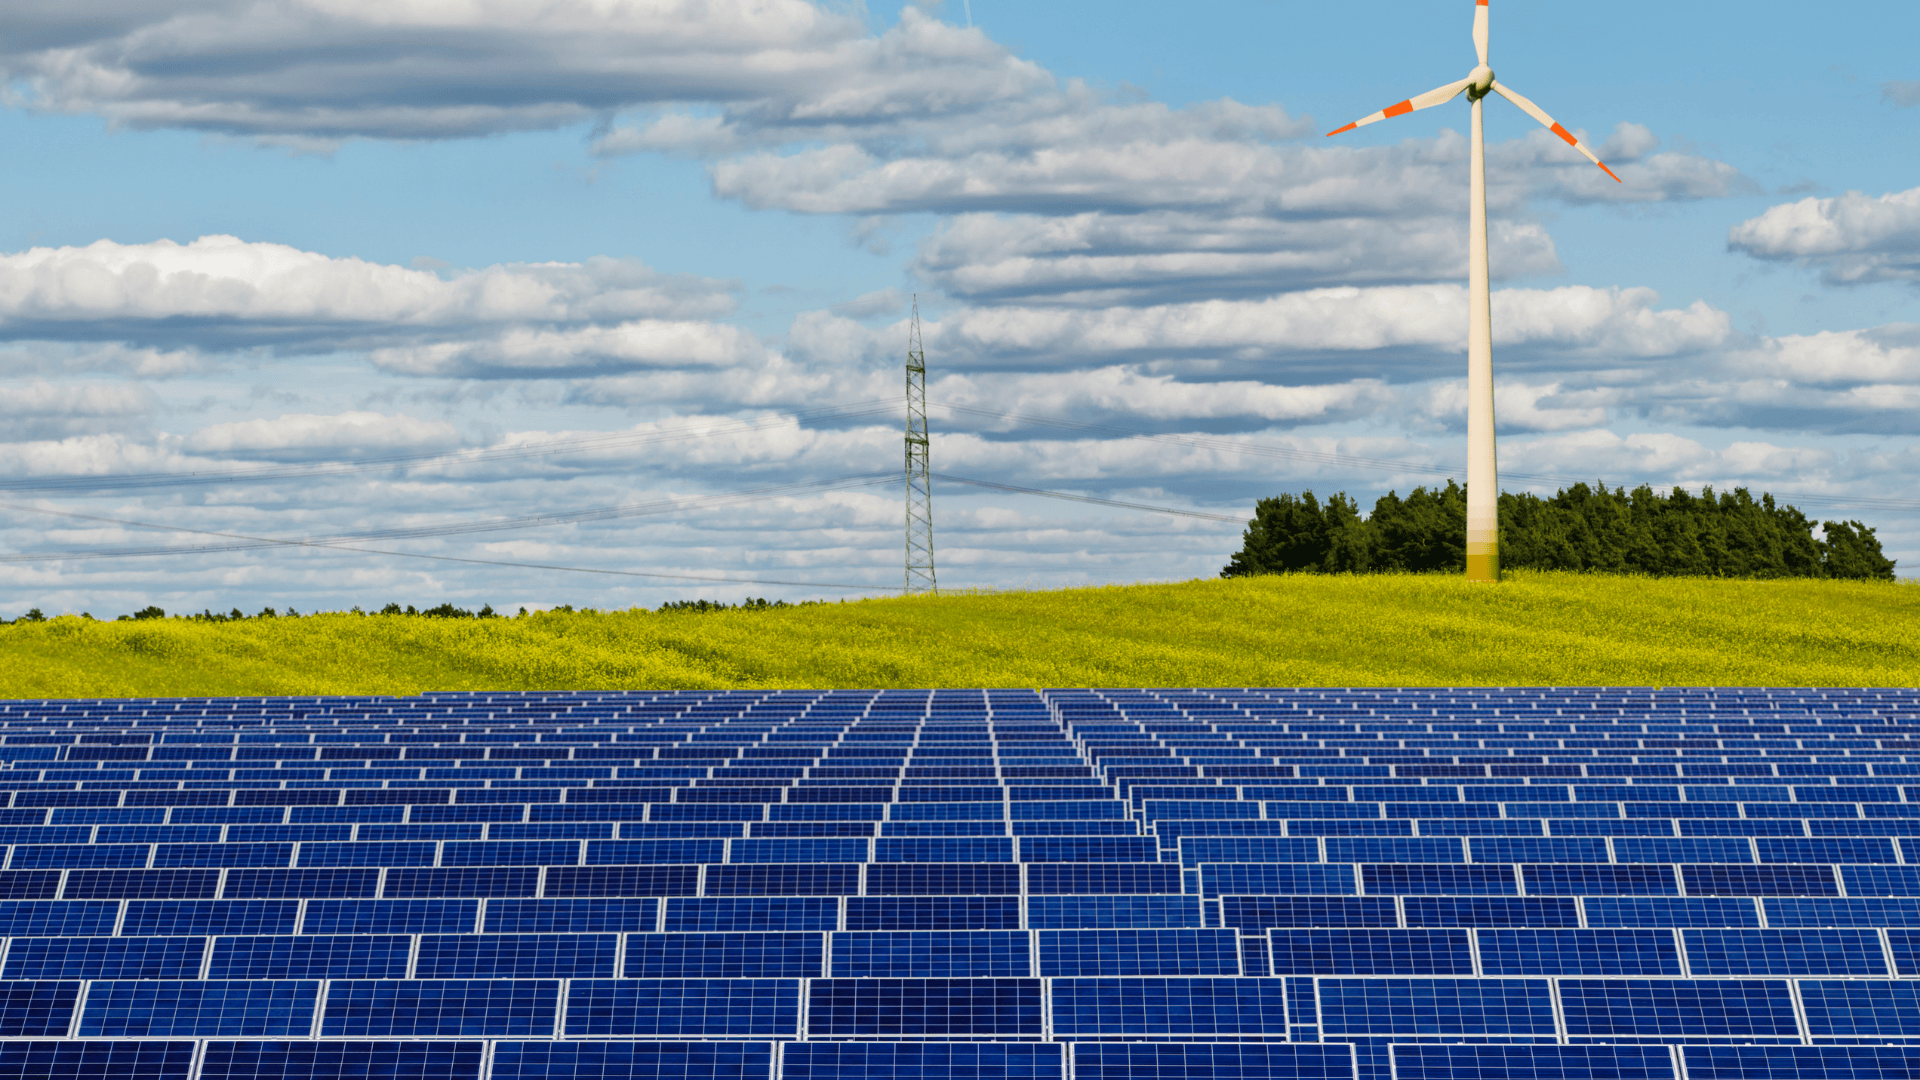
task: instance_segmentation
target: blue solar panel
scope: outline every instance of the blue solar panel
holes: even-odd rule
[[[158,981],[104,981],[91,984],[77,1031],[80,1036],[121,1037],[270,1036],[307,1037],[312,1031],[320,984],[315,980],[180,982]]]
[[[1482,929],[1476,934],[1483,973],[1490,975],[1682,975],[1680,954],[1673,930],[1647,929]]]
[[[1009,837],[884,837],[874,842],[874,860],[878,862],[899,863],[988,863],[1013,861],[1013,842]]]
[[[847,898],[846,902],[846,930],[854,931],[909,930],[1012,930],[1021,928],[1019,898],[1011,896],[870,896]]]
[[[1671,866],[1643,864],[1598,865],[1594,864],[1525,864],[1520,867],[1527,895],[1586,896],[1678,896],[1680,892]]]
[[[1353,1049],[1348,1046],[1214,1043],[1108,1043],[1084,1043],[1075,1047],[1074,1080],[1217,1080],[1226,1076],[1238,1080],[1350,1080],[1354,1075]]]
[[[716,865],[705,868],[704,896],[851,896],[860,893],[861,866],[844,864],[789,864],[785,865]],[[550,871],[547,895],[555,895]],[[625,894],[633,894],[641,891],[629,888]],[[684,895],[692,894],[690,887]]]
[[[69,1029],[125,1054],[203,1041],[206,1077],[480,1077],[488,1057],[500,1077],[737,1077],[852,1073],[1004,1076],[1120,1074],[1474,1080],[1671,1080],[1670,1043],[1711,1072],[1710,1043],[1753,1042],[1752,1075],[1786,1075],[1772,1054],[1791,1050],[1801,1077],[1899,1074],[1907,1060],[1866,1046],[1786,1046],[1801,1040],[1920,1040],[1920,1010],[1904,977],[1919,974],[1920,846],[1920,769],[1905,762],[1920,692],[1601,689],[554,693],[218,702],[1,703],[0,809],[0,937],[11,938],[0,994],[0,1077],[59,1075]],[[147,773],[116,767],[152,750],[174,755]],[[81,756],[41,775],[70,746]]]
[[[663,929],[670,932],[727,931],[831,931],[839,928],[839,900],[829,897],[770,896],[766,897],[737,897],[675,898],[668,901]],[[629,930],[651,929],[651,925],[622,927]],[[595,901],[619,903],[623,901]]]
[[[1106,929],[1039,931],[1039,973],[1045,977],[1062,976],[1233,975],[1241,974],[1236,933],[1225,929]]]
[[[1015,978],[980,979],[815,979],[808,984],[807,1025],[809,1037],[917,1037],[1038,1036],[1044,1032],[1041,981]]]
[[[624,976],[628,978],[805,978],[823,975],[825,935],[816,933],[667,933],[627,935]]]
[[[1878,935],[1871,930],[1855,928],[1790,928],[1782,929],[1690,929],[1682,931],[1689,967],[1694,975],[1885,975],[1889,973]]]
[[[940,931],[847,932],[834,934],[830,943],[831,975],[837,978],[934,978],[1015,977],[1033,975],[1028,934],[1018,930]]]
[[[1064,978],[1051,981],[1052,1028],[1056,1034],[1075,1036],[1127,1036],[1264,1035],[1286,1027],[1285,980],[1256,978]]]
[[[1220,864],[1202,866],[1200,870],[1204,897],[1212,898],[1234,895],[1350,895],[1356,891],[1353,867],[1343,865],[1284,864]]]
[[[1392,929],[1352,928],[1344,929],[1276,929],[1269,931],[1271,967],[1274,975],[1472,975],[1474,971],[1468,931],[1461,929]]]
[[[1064,1080],[1061,1045],[1041,1043],[964,1043],[802,1042],[787,1045],[782,1056],[782,1076],[790,1080],[889,1080],[912,1077],[916,1080]]]
[[[223,937],[216,939],[208,972],[210,978],[237,979],[308,978],[343,979],[392,979],[405,977],[413,942],[407,936],[358,934],[341,936],[304,934],[296,936],[266,937]]]
[[[321,1021],[322,1036],[369,1037],[468,1037],[493,1035],[552,1036],[558,1007],[560,983],[553,981],[473,980],[442,981],[438,980],[340,980],[329,984]]]
[[[799,1036],[800,984],[797,980],[751,979],[631,980],[582,980],[569,983],[566,1016],[567,1036],[626,1035],[659,1036]]]
[[[83,938],[17,938],[8,943],[5,966],[0,978],[11,979],[190,979],[198,976],[208,939],[201,937]]]
[[[1805,980],[1797,984],[1805,1010],[1808,1031],[1815,1037],[1900,1038],[1920,1035],[1920,985],[1909,982],[1861,980]]]
[[[1432,1036],[1439,1035],[1555,1035],[1556,1025],[1549,986],[1544,980],[1490,979],[1321,979],[1318,984],[1318,1004],[1323,1034]]]
[[[870,865],[867,870],[866,895],[874,896],[1017,895],[1021,890],[1021,867],[1016,864],[936,864],[898,863]]]
[[[1852,897],[1848,898],[1769,898],[1760,902],[1765,906],[1768,927],[1821,927],[1840,926],[1897,928],[1902,927],[1920,927],[1920,898],[1900,897]]]
[[[1774,865],[1752,866],[1726,865],[1687,865],[1679,867],[1689,896],[1838,896],[1839,892],[1832,867],[1811,865]]]
[[[1581,901],[1589,927],[1757,927],[1761,925],[1755,900],[1740,898],[1677,897],[1587,897]]]
[[[580,1042],[500,1042],[495,1045],[491,1076],[498,1080],[723,1080],[771,1080],[771,1044],[712,1042],[660,1043],[630,1042],[606,1043]]]
[[[1891,1045],[1883,1046],[1794,1046],[1772,1047],[1729,1046],[1688,1046],[1682,1049],[1688,1080],[1909,1080],[1920,1073],[1920,1045]]]
[[[284,900],[187,900],[131,901],[120,933],[130,936],[153,935],[274,934],[294,933],[299,912],[299,901]]]
[[[0,1037],[9,1038],[51,1036],[66,1036],[82,984],[77,981],[0,981]]]
[[[613,977],[619,936],[612,934],[490,934],[430,935],[421,937],[414,973],[417,978],[503,978],[526,979],[569,978],[608,978]]]
[[[1199,897],[1166,895],[1124,896],[1085,895],[1081,896],[1034,896],[1027,901],[1027,926],[1032,929],[1091,929],[1124,928],[1153,929],[1204,926]]]
[[[385,1080],[479,1080],[484,1044],[477,1042],[213,1042],[207,1042],[200,1080],[359,1080],[373,1076]],[[145,1045],[179,1045],[191,1048],[193,1043]]]
[[[1492,1080],[1496,1078],[1526,1078],[1530,1080],[1674,1080],[1675,1074],[1670,1053],[1664,1045],[1414,1045],[1396,1045],[1391,1049],[1393,1074],[1399,1080]],[[1689,1070],[1689,1080],[1705,1080]]]
[[[669,897],[694,895],[698,888],[700,868],[692,866],[632,867],[555,867],[545,870],[544,896],[557,898],[576,897]],[[709,880],[709,895],[714,894],[713,881]],[[528,874],[528,880],[538,879],[538,873]],[[713,867],[714,872],[733,868]]]
[[[0,937],[75,936],[105,936],[113,933],[119,914],[119,904],[107,901],[0,900]]]
[[[0,1042],[0,1080],[98,1080],[109,1077],[131,1080],[186,1080],[193,1064],[194,1042],[73,1041],[51,1042]]]
[[[1575,899],[1555,897],[1450,897],[1419,896],[1404,898],[1407,926],[1412,927],[1488,927],[1574,928],[1579,926],[1579,913]]]

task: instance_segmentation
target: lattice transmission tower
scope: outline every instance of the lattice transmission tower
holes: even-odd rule
[[[934,555],[928,430],[925,401],[926,371],[916,296],[914,300],[906,367],[907,415],[905,437],[905,468],[906,474],[905,593],[937,592]]]

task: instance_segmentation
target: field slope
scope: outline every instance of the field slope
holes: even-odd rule
[[[452,620],[399,616],[322,615],[213,624],[174,619],[99,623],[74,617],[0,627],[0,697],[407,694],[430,690],[773,687],[1591,685],[1913,686],[1920,683],[1920,585],[1810,581],[1739,581],[1522,573],[1497,586],[1471,586],[1456,576],[1281,576],[1115,587],[885,599],[783,609],[713,613],[550,613],[510,619]]]

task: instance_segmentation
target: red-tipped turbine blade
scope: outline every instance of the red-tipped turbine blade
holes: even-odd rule
[[[1329,133],[1329,137],[1389,118],[1445,103],[1455,97],[1471,83],[1471,79],[1464,79],[1435,89],[1393,105]]]
[[[1598,158],[1586,144],[1571,133],[1530,100],[1495,80],[1493,90],[1513,103],[1561,138],[1618,182],[1624,182]]]
[[[1488,64],[1489,30],[1489,13],[1488,0],[1476,0],[1476,8],[1473,29],[1473,39],[1479,63],[1483,65]]]

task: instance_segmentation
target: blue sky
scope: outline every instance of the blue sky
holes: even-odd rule
[[[1457,473],[1463,456],[1465,105],[1459,102],[1327,140],[1322,133],[1470,68],[1471,3],[977,3],[962,5],[384,0],[123,0],[111,5],[29,1],[0,35],[9,93],[0,126],[15,163],[0,180],[0,455],[14,484],[0,502],[92,518],[10,511],[0,539],[0,612],[386,603],[627,606],[692,596],[852,596],[899,582],[900,487],[781,488],[897,469],[899,364],[911,294],[926,320],[937,472],[1242,518],[1257,497],[1307,488],[1371,498]],[[1489,107],[1501,460],[1507,489],[1552,490],[1551,476],[1792,491],[1813,516],[1865,519],[1907,569],[1920,560],[1913,408],[1919,405],[1920,77],[1909,48],[1919,17],[1903,6],[1747,4],[1736,21],[1712,9],[1498,0],[1491,10],[1495,72],[1595,143],[1628,183],[1616,185],[1503,101]],[[1211,576],[1237,545],[1238,525],[943,485],[935,494],[941,582],[949,589]],[[668,503],[675,509],[501,529],[500,519]],[[230,550],[239,541],[125,523],[337,545]],[[273,476],[182,485],[178,474],[266,470]],[[340,537],[358,545],[464,562],[345,552]],[[679,575],[625,578],[498,563]],[[402,457],[406,468],[339,465]]]

